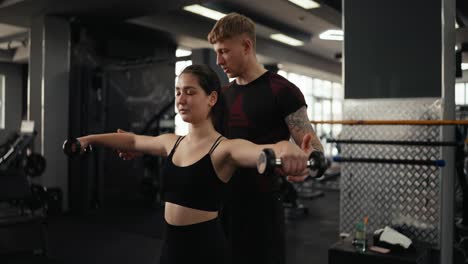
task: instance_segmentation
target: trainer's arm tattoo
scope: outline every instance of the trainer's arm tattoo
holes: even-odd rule
[[[296,112],[292,113],[285,118],[285,121],[288,126],[291,135],[297,145],[301,146],[302,140],[305,134],[311,134],[312,137],[311,144],[314,150],[324,151],[323,147],[312,126],[308,118],[306,106],[304,106],[297,110]]]

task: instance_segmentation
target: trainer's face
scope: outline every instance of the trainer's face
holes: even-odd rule
[[[217,56],[217,65],[219,65],[227,75],[230,78],[235,78],[242,74],[242,71],[244,67],[248,53],[247,53],[244,41],[245,41],[245,38],[241,36],[231,38],[222,40],[217,42],[213,45]]]
[[[179,114],[184,121],[190,123],[197,123],[207,119],[212,108],[216,102],[216,95],[211,94],[207,95],[205,91],[199,84],[198,77],[190,73],[184,73],[179,76],[176,86],[175,90],[176,94],[176,105]]]

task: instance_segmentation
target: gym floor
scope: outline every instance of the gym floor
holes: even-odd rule
[[[158,264],[159,250],[161,245],[162,223],[162,209],[137,208],[133,205],[122,208],[114,209],[99,209],[95,214],[84,217],[61,216],[50,218],[49,223],[49,255],[47,259],[30,256],[17,256],[6,259],[0,259],[1,264],[33,264],[37,263],[64,264],[87,264],[102,263],[125,264],[129,263],[150,264]],[[315,199],[302,201],[305,206],[309,208],[309,215],[287,222],[287,264],[301,264],[305,263],[324,264],[328,263],[327,250],[329,246],[338,240],[339,226],[339,191],[325,191],[325,195]]]

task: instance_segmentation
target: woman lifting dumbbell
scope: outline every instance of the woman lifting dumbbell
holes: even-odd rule
[[[189,133],[185,136],[178,136],[174,134],[164,134],[156,137],[139,135],[128,133],[116,133],[89,135],[65,142],[64,151],[69,155],[91,151],[91,145],[98,145],[126,151],[136,151],[148,154],[167,157],[161,180],[162,188],[162,197],[165,202],[164,216],[166,227],[160,263],[227,263],[229,258],[225,238],[218,219],[218,212],[224,184],[228,182],[237,167],[256,167],[263,149],[271,148],[276,156],[281,159],[281,169],[285,175],[303,175],[307,167],[308,159],[304,151],[294,144],[284,141],[268,145],[257,145],[242,139],[225,139],[218,131],[222,123],[223,101],[220,97],[220,82],[215,72],[205,65],[191,65],[184,69],[180,75],[175,89],[177,109],[182,119],[190,124]],[[308,146],[311,138],[304,138],[303,146]]]

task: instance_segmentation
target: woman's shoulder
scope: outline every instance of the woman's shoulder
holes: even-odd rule
[[[213,148],[213,152],[215,151],[219,153],[219,152],[223,152],[227,150],[230,146],[231,142],[231,140],[220,134],[213,145],[214,149]]]
[[[181,139],[183,136],[178,135],[171,133],[166,133],[168,134],[163,134],[158,136],[160,142],[161,142],[168,148],[169,148],[174,145],[177,141]]]
[[[218,148],[220,148],[225,151],[229,151],[234,148],[239,147],[239,143],[240,144],[246,140],[242,139],[230,139],[223,136],[224,137],[220,138],[220,142]]]
[[[167,133],[165,134],[159,135],[160,138],[166,140],[177,140],[179,138],[184,137],[182,136],[171,133]]]

